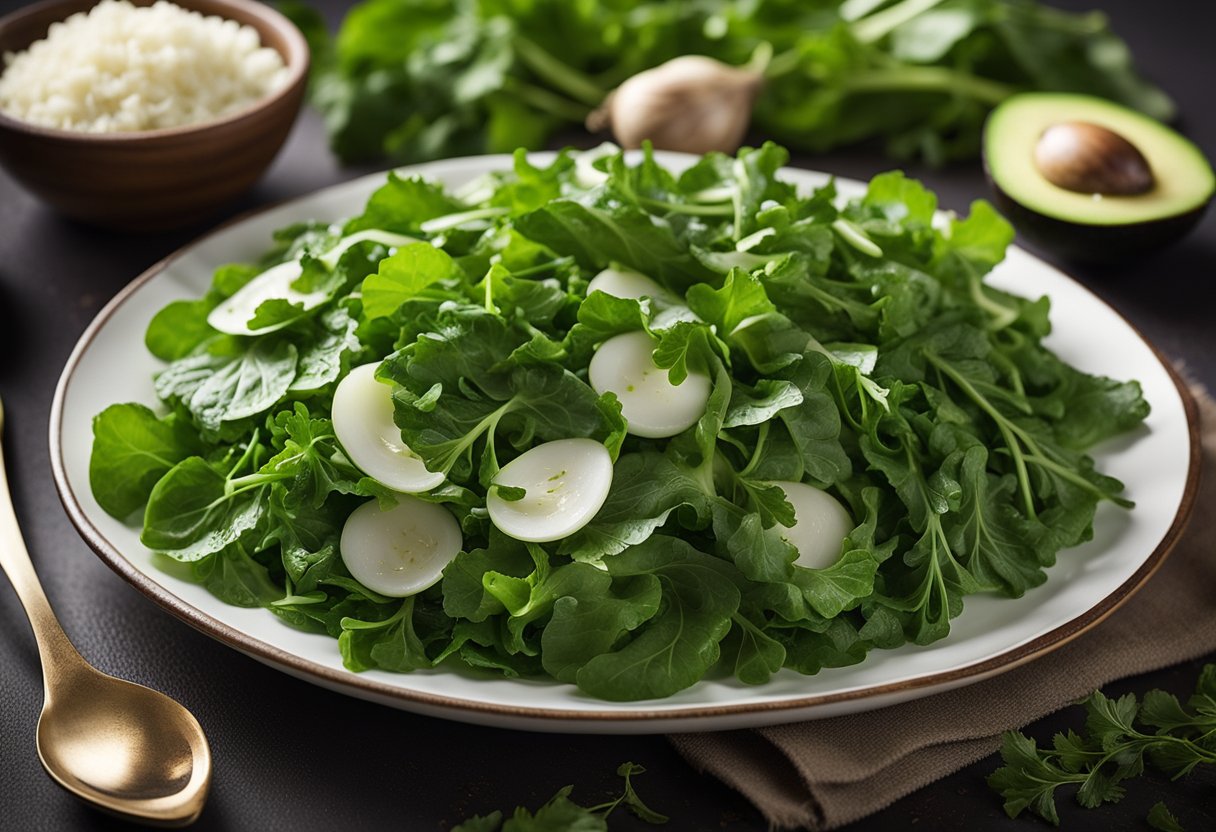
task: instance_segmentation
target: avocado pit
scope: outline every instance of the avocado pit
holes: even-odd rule
[[[1114,131],[1090,122],[1072,121],[1053,124],[1043,132],[1034,148],[1035,163],[1043,177],[1056,186],[1078,193],[1112,196],[1133,196],[1146,193],[1155,187],[1155,179],[1149,162],[1136,146]]]

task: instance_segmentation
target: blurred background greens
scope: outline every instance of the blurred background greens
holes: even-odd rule
[[[750,116],[752,136],[777,140],[796,151],[815,152],[872,141],[895,159],[919,158],[932,164],[978,156],[983,121],[993,106],[1019,90],[1048,90],[1086,93],[1117,101],[1163,121],[1173,118],[1175,108],[1166,94],[1137,74],[1128,49],[1101,12],[1071,13],[1028,0],[539,0],[369,0],[350,8],[336,36],[329,35],[319,13],[298,0],[281,4],[308,35],[315,56],[310,100],[323,113],[333,150],[345,163],[386,159],[397,162],[545,147],[553,137],[578,129],[619,84],[680,55],[701,54],[760,76],[763,83]],[[696,98],[686,87],[664,87],[664,111],[671,119],[689,118],[682,105]],[[702,87],[712,94],[713,80],[707,77]]]

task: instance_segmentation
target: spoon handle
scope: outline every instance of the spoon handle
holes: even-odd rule
[[[7,481],[3,444],[4,411],[0,401],[0,567],[7,575],[29,619],[39,651],[45,680],[49,686],[50,680],[70,666],[83,661],[63,630],[51,607],[35,571],[18,524]]]

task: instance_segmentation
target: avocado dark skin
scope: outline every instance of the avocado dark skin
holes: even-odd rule
[[[1148,254],[1178,240],[1195,227],[1207,209],[1208,203],[1182,214],[1154,220],[1127,224],[1102,226],[1068,222],[1043,215],[1024,206],[1006,194],[992,176],[985,163],[985,173],[997,207],[1012,223],[1020,235],[1038,247],[1067,259],[1080,262],[1110,263]]]

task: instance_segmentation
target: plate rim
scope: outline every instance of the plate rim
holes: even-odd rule
[[[89,519],[68,479],[63,440],[65,396],[79,363],[105,325],[141,288],[166,270],[174,261],[223,231],[299,200],[316,197],[361,180],[387,176],[390,171],[425,169],[428,164],[401,168],[389,168],[244,211],[173,250],[124,286],[97,314],[78,338],[55,386],[48,425],[50,460],[55,489],[75,530],[103,563],[167,613],[218,642],[290,674],[349,695],[446,712],[457,712],[469,720],[489,716],[553,723],[635,723],[651,721],[695,722],[714,718],[801,711],[858,700],[911,694],[913,698],[930,694],[933,688],[957,687],[1008,671],[1062,647],[1104,621],[1135,594],[1156,573],[1179,540],[1193,512],[1199,484],[1202,452],[1197,402],[1180,373],[1151,340],[1120,311],[1075,278],[1034,254],[1026,253],[1106,307],[1144,343],[1172,381],[1184,408],[1189,442],[1188,467],[1182,498],[1167,531],[1137,570],[1103,599],[1068,621],[1028,641],[974,663],[904,680],[833,693],[814,694],[780,701],[691,706],[660,710],[642,708],[625,711],[531,707],[492,703],[401,688],[343,670],[331,668],[272,645],[223,622],[187,602],[135,566]],[[437,159],[438,164],[510,162],[511,155],[494,154]],[[790,170],[833,175],[789,165]]]

